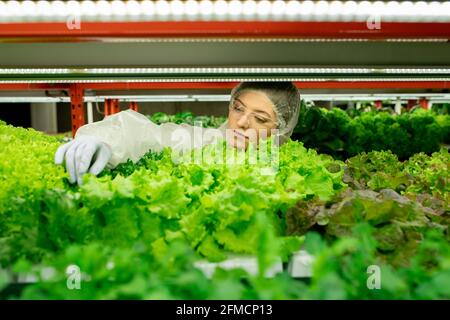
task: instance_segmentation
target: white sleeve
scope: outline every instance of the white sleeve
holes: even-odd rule
[[[220,131],[216,129],[207,129],[186,125],[178,125],[173,123],[169,123],[158,125],[149,120],[147,117],[133,110],[126,110],[113,115],[107,116],[104,120],[82,126],[77,131],[75,138],[83,136],[92,136],[107,144],[111,148],[112,156],[108,164],[108,168],[114,168],[119,164],[130,159],[134,162],[138,161],[142,156],[150,150],[157,152],[161,151],[165,147],[170,147],[175,150],[179,151],[189,150],[196,147],[200,147],[213,141],[222,135]]]

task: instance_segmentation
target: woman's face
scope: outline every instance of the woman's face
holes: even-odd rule
[[[227,139],[230,144],[239,149],[247,149],[249,142],[258,143],[259,139],[263,139],[271,135],[271,130],[277,128],[277,118],[274,109],[274,105],[264,92],[256,91],[245,91],[236,98],[231,101],[230,104],[228,119],[228,128]]]

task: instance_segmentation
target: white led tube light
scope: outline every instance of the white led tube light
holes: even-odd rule
[[[249,0],[162,0],[152,1],[148,0],[140,1],[133,0],[123,1],[118,0],[110,1],[101,0],[67,1],[24,1],[9,0],[0,2],[0,22],[57,21],[62,21],[72,16],[79,16],[82,21],[109,21],[174,20],[263,20],[276,21],[280,20],[293,21],[366,21],[378,18],[381,22],[450,22],[450,1],[441,2],[435,1],[419,1],[415,2],[407,1],[331,1],[263,0],[259,1]]]

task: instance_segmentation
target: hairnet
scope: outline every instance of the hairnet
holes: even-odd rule
[[[298,90],[292,82],[242,82],[233,89],[231,93],[231,101],[232,101],[246,91],[257,91],[265,93],[275,107],[274,111],[277,117],[277,124],[279,143],[281,144],[287,141],[291,135],[298,121],[300,101],[300,95]],[[220,127],[223,129],[228,125],[228,121]]]

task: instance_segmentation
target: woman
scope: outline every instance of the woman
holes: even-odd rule
[[[106,167],[112,168],[129,159],[136,163],[148,150],[160,151],[165,147],[170,147],[174,150],[187,150],[213,143],[218,138],[225,138],[230,145],[236,148],[243,149],[247,148],[250,142],[256,143],[261,139],[275,134],[281,144],[288,139],[297,123],[300,101],[300,94],[292,82],[242,82],[232,90],[229,108],[228,120],[218,129],[205,129],[198,126],[192,126],[185,124],[178,125],[173,123],[166,123],[158,126],[143,115],[131,110],[123,111],[107,117],[101,121],[82,126],[77,132],[74,140],[60,147],[55,154],[55,164],[60,165],[65,160],[66,169],[70,176],[69,181],[73,183],[77,182],[81,185],[83,175],[87,173],[98,174]]]

